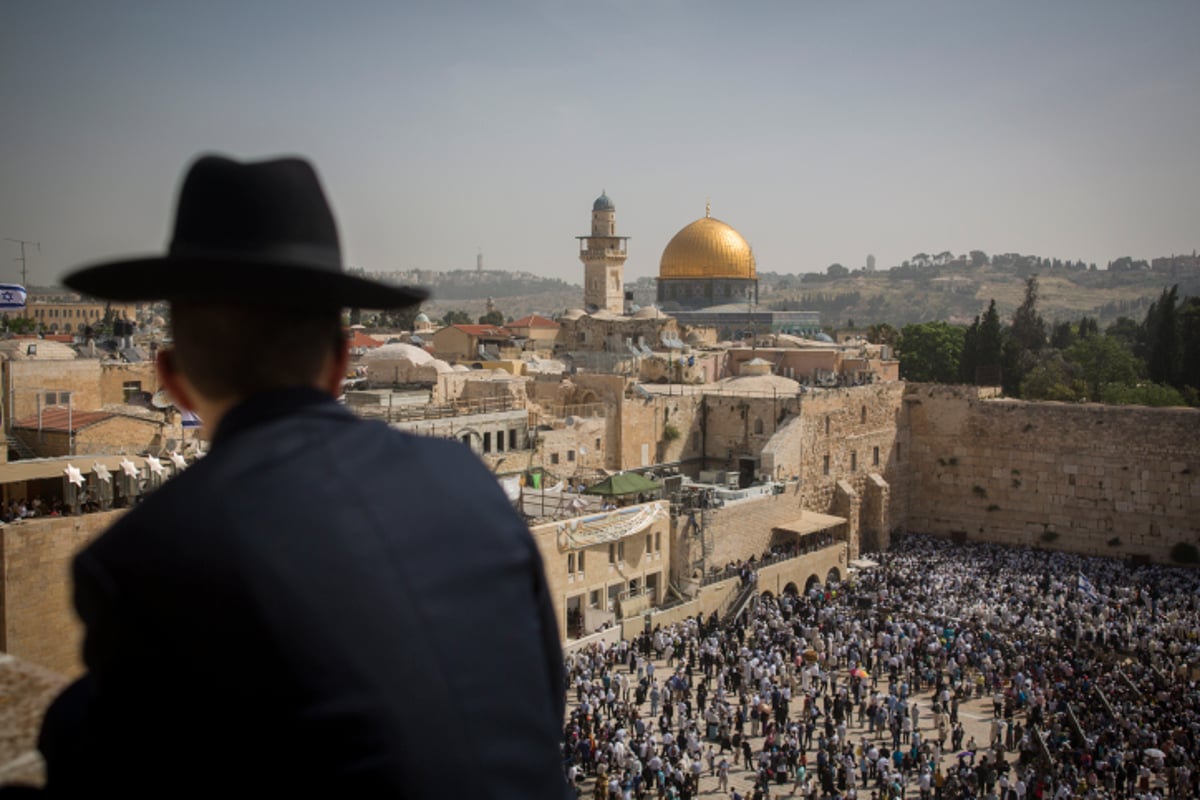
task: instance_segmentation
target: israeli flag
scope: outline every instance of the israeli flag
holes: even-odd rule
[[[1092,583],[1081,573],[1077,573],[1077,591],[1085,597],[1094,602],[1100,599]]]
[[[0,284],[0,310],[16,310],[25,308],[26,304],[27,294],[26,289],[22,286],[14,284]]]

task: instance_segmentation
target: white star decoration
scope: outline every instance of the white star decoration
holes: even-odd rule
[[[165,471],[161,462],[157,457],[151,456],[147,456],[145,460],[150,470],[150,472],[156,475],[162,475]]]
[[[64,471],[67,477],[69,483],[75,484],[77,487],[82,488],[84,480],[80,469],[69,463]]]
[[[172,451],[169,455],[172,464],[179,469],[182,469],[186,467],[186,461],[183,455],[176,451]]]
[[[126,459],[122,459],[120,466],[121,469],[128,477],[135,478],[139,477],[139,469],[133,462]]]
[[[99,480],[106,482],[111,481],[111,473],[105,465],[98,462],[93,463],[93,472]]]

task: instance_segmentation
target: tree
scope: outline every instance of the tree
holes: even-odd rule
[[[1031,275],[1026,278],[1025,296],[1021,305],[1016,309],[1003,350],[1002,360],[1003,386],[1006,392],[1020,396],[1020,389],[1026,375],[1038,362],[1038,355],[1046,342],[1046,324],[1037,311],[1037,275]]]
[[[880,344],[894,347],[899,333],[893,326],[885,322],[886,323],[877,323],[867,326],[866,335],[868,342],[875,344]]]
[[[1011,329],[1011,335],[1021,349],[1036,353],[1046,344],[1046,323],[1037,311],[1038,288],[1037,275],[1031,275],[1026,279],[1024,300],[1014,313]]]
[[[988,255],[984,251],[978,250],[971,250],[969,255],[971,266],[976,268],[984,266],[989,263]]]
[[[14,334],[25,334],[33,332],[36,328],[37,324],[32,318],[28,317],[15,316],[11,317],[5,316],[3,320],[3,329]]]
[[[836,278],[843,277],[849,274],[849,269],[839,263],[834,263],[828,266],[826,273],[829,277]]]
[[[482,325],[488,325],[503,326],[505,323],[505,319],[503,313],[498,310],[494,310],[484,314],[479,318],[478,323]]]
[[[420,310],[419,304],[404,308],[394,309],[381,312],[378,319],[378,324],[382,327],[397,330],[411,331],[415,326],[415,319]]]
[[[972,324],[965,330],[962,354],[960,358],[959,381],[968,384],[974,384],[978,363],[978,347],[979,331],[981,323],[980,318],[977,314]]]
[[[1069,321],[1062,321],[1053,325],[1050,337],[1050,345],[1053,349],[1060,350],[1066,350],[1073,344],[1076,338],[1076,334]]]
[[[966,383],[985,385],[993,385],[999,383],[999,373],[1003,346],[1002,329],[994,298],[981,318],[977,316],[965,335],[963,356],[960,371],[961,380]]]
[[[1138,381],[1139,362],[1127,348],[1116,338],[1104,336],[1090,336],[1076,340],[1064,354],[1064,359],[1078,367],[1079,378],[1086,384],[1088,400],[1099,401],[1106,387],[1116,384],[1133,385]]]
[[[1191,387],[1193,392],[1200,391],[1200,297],[1187,297],[1181,304],[1178,315],[1179,319],[1182,363],[1180,374],[1180,383],[1185,387]]]
[[[965,329],[942,321],[907,324],[901,331],[898,345],[901,377],[906,380],[920,382],[953,383],[957,381],[965,333]]]
[[[980,367],[998,367],[1001,362],[1003,346],[1003,332],[995,300],[992,299],[982,318],[978,346],[978,358]]]
[[[471,323],[471,316],[466,312],[461,310],[455,309],[447,312],[443,318],[443,324],[447,326],[454,325]]]
[[[1116,384],[1106,387],[1101,398],[1103,403],[1127,405],[1129,404],[1162,407],[1186,405],[1183,397],[1179,391],[1172,387],[1161,384],[1150,382],[1132,386],[1121,384]]]
[[[1160,297],[1148,310],[1144,326],[1147,349],[1146,358],[1149,378],[1153,381],[1178,387],[1180,370],[1182,366],[1182,343],[1178,321],[1177,303],[1178,285],[1168,290],[1164,289]]]
[[[1067,402],[1073,402],[1081,399],[1082,383],[1078,380],[1072,367],[1056,352],[1051,352],[1041,359],[1027,372],[1020,385],[1020,396],[1025,399]]]
[[[1134,353],[1141,340],[1141,332],[1139,324],[1128,316],[1120,316],[1106,328],[1105,335],[1119,340]]]

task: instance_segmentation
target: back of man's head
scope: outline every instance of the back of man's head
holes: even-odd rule
[[[344,338],[340,310],[333,308],[300,308],[228,303],[177,303],[170,305],[174,369],[186,376],[196,390],[213,400],[238,400],[267,391],[316,385],[330,358],[338,354]]]

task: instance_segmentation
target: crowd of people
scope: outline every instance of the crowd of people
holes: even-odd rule
[[[783,794],[811,798],[977,798],[990,800],[1200,797],[1200,572],[987,544],[958,545],[928,536],[897,536],[888,552],[868,556],[880,565],[840,585],[816,586],[802,596],[763,597],[732,621],[696,617],[613,644],[596,643],[566,656],[569,702],[562,748],[570,782],[596,799],[687,798],[710,793],[757,798]]]

